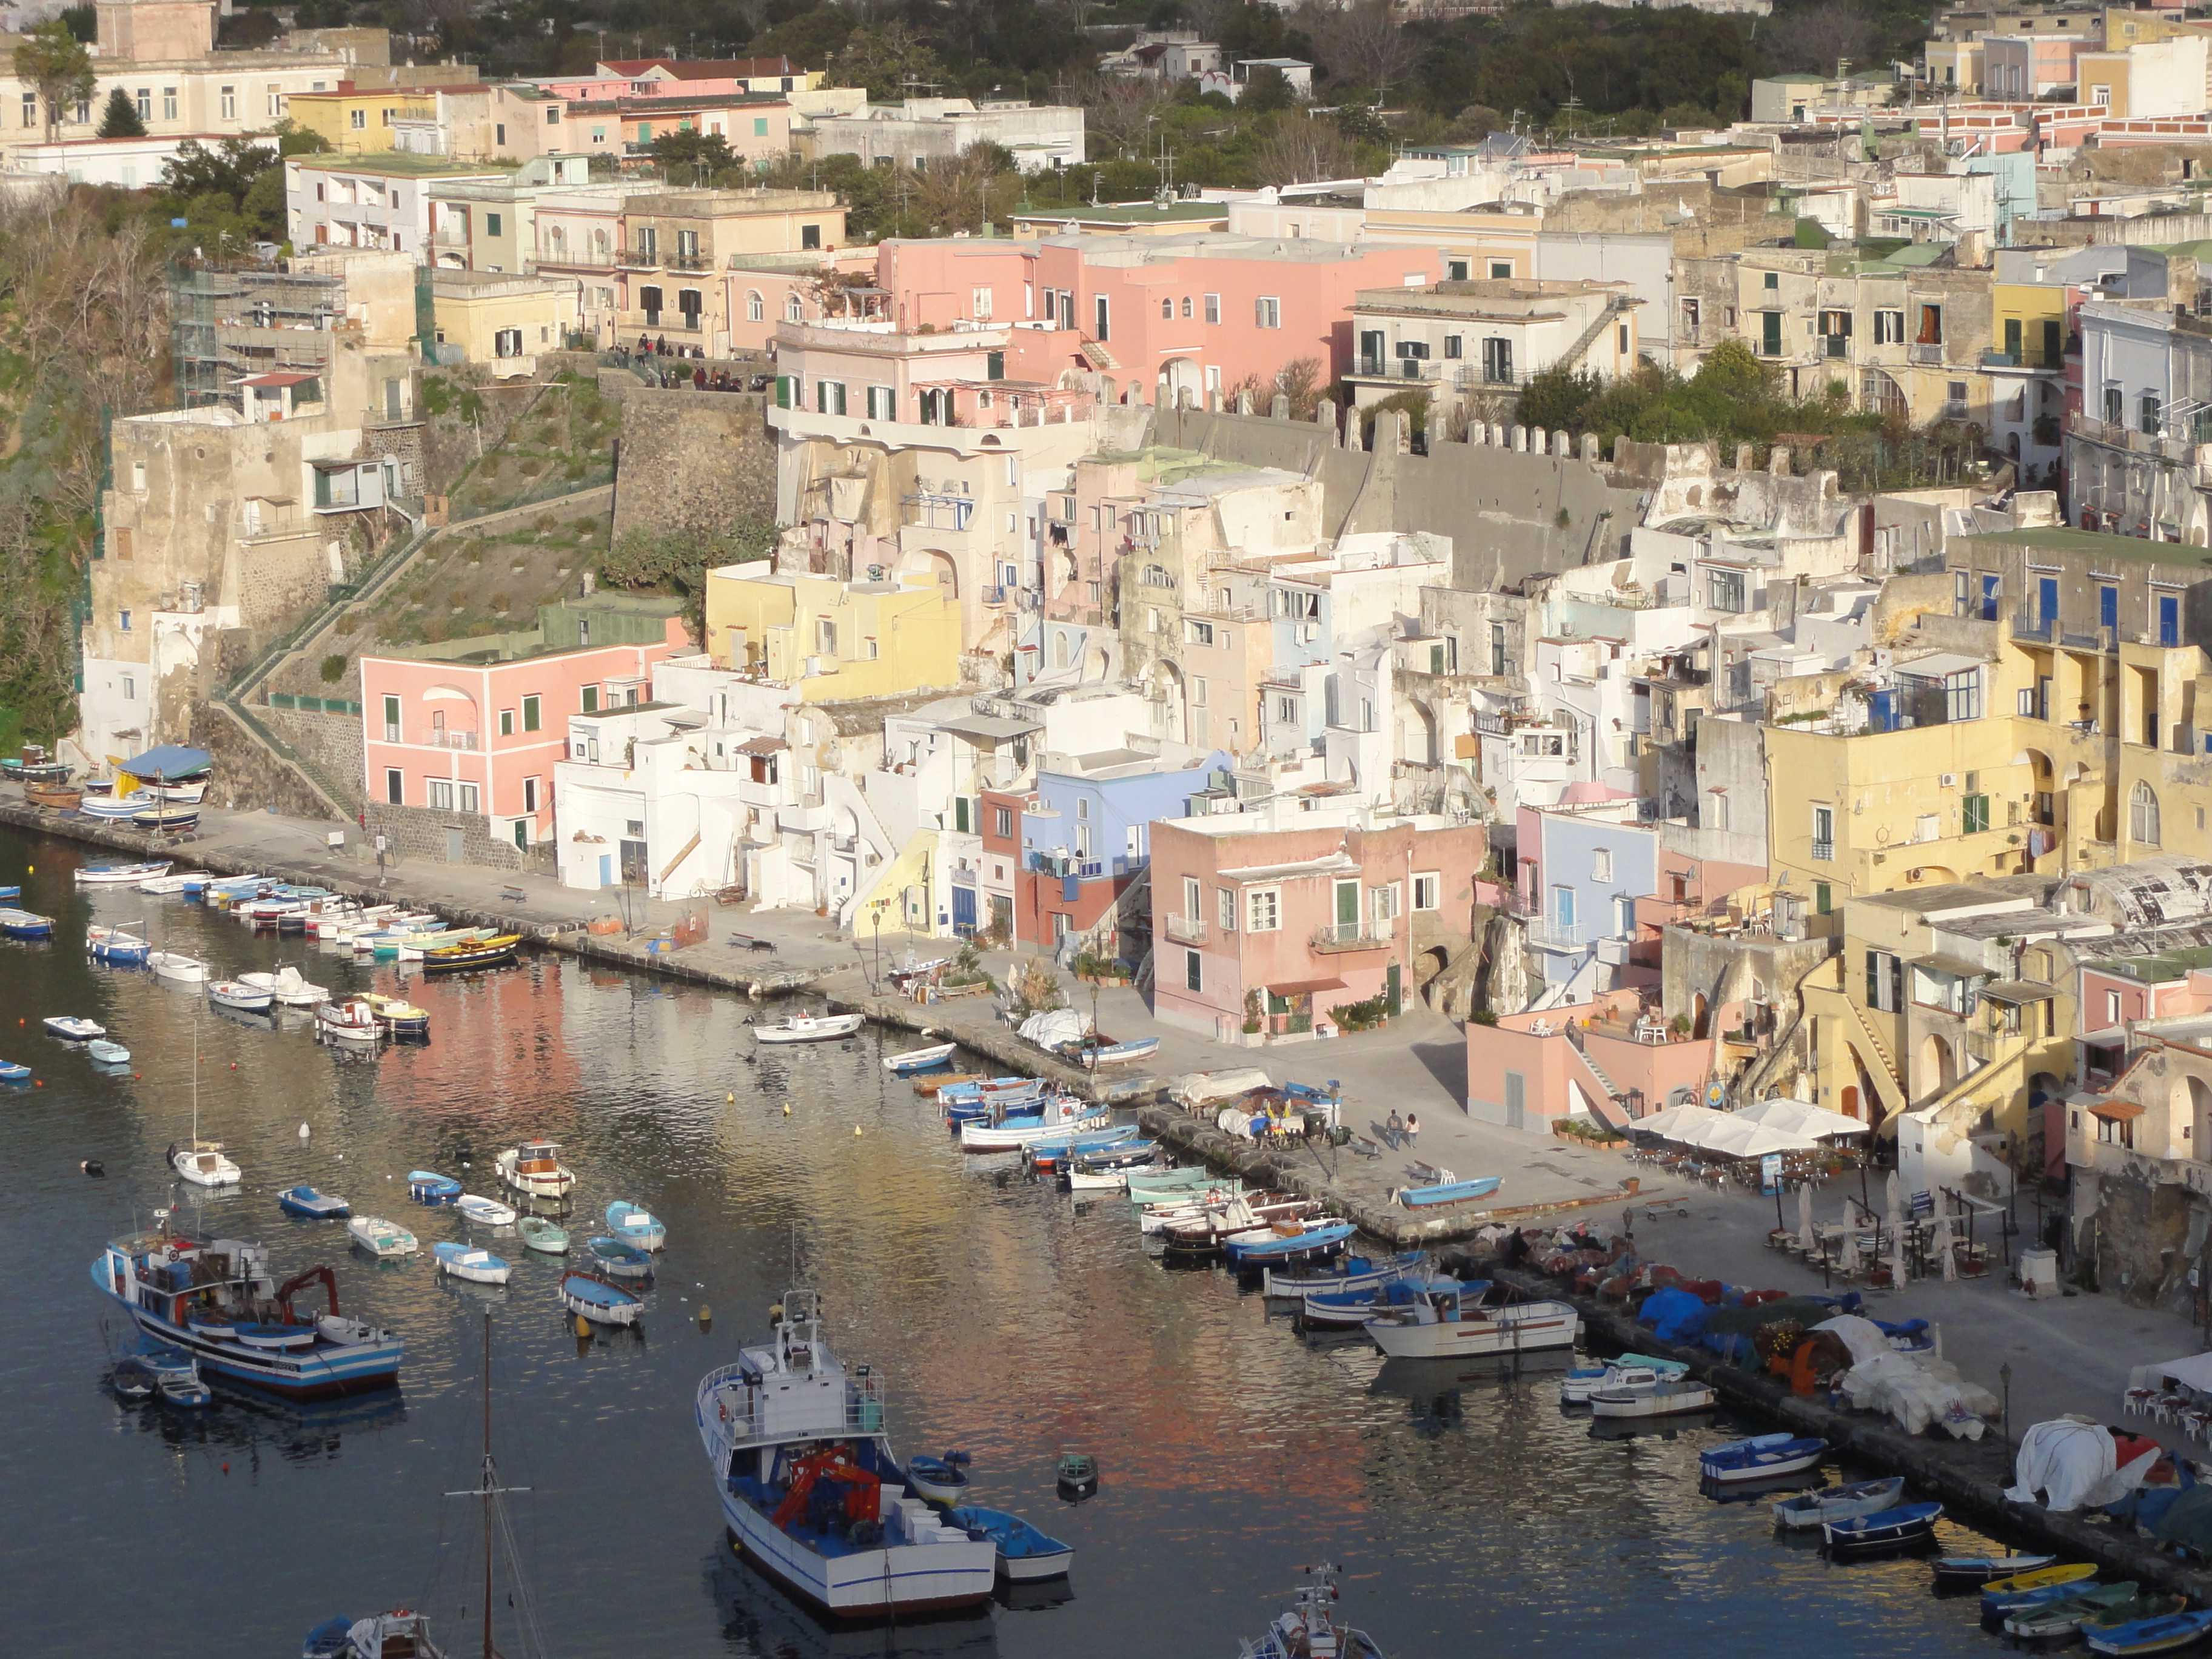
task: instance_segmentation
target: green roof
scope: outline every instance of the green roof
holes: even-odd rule
[[[448,157],[390,151],[369,155],[350,156],[318,153],[291,158],[305,168],[352,174],[416,177],[464,177],[509,174],[518,170],[519,164],[459,163]]]
[[[2212,562],[2205,549],[2188,544],[2153,541],[2144,538],[2095,532],[2063,526],[2052,526],[2016,531],[1981,532],[1954,538],[1965,542],[2001,544],[2089,556],[2097,556],[2147,562],[2202,565]]]
[[[1226,222],[1229,206],[1223,203],[1176,201],[1162,207],[1150,203],[1079,206],[1069,208],[1020,208],[1010,216],[1014,219],[1032,222],[1065,221],[1078,223],[1133,224],[1218,219]]]

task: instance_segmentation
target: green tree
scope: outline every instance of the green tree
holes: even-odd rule
[[[633,528],[613,544],[602,560],[601,576],[616,586],[680,594],[686,601],[686,616],[696,637],[704,640],[704,603],[707,571],[723,565],[761,560],[770,556],[779,532],[773,520],[743,515],[710,528],[690,527],[657,532]]]
[[[1297,100],[1287,79],[1279,69],[1269,64],[1260,64],[1251,70],[1238,103],[1240,108],[1257,114],[1286,109]]]
[[[298,126],[287,116],[277,122],[274,130],[278,137],[279,155],[283,157],[325,152],[330,149],[328,142],[318,132]]]
[[[222,138],[211,149],[190,138],[179,144],[173,158],[165,163],[159,187],[170,197],[188,198],[216,194],[229,198],[234,205],[242,204],[252,186],[264,173],[280,170],[276,158],[265,149],[240,137]]]
[[[146,128],[131,100],[121,87],[112,90],[105,106],[96,135],[102,139],[142,137],[146,136]]]
[[[51,142],[58,126],[62,105],[89,99],[95,83],[90,53],[64,19],[56,17],[40,24],[20,40],[13,54],[14,74],[27,86],[34,89],[44,103],[46,135]]]
[[[714,182],[738,164],[724,135],[687,130],[663,134],[654,138],[650,148],[653,158],[662,167],[664,177],[672,183]]]
[[[873,101],[895,101],[913,93],[917,87],[947,83],[953,77],[931,46],[902,23],[855,29],[830,63],[830,84],[864,87]]]

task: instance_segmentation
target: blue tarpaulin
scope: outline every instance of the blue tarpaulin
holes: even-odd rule
[[[210,754],[204,750],[166,744],[156,747],[125,763],[120,769],[143,781],[159,778],[179,781],[210,769],[212,762]]]
[[[1711,1311],[1701,1299],[1689,1292],[1667,1286],[1656,1291],[1644,1301],[1638,1316],[1640,1320],[1653,1326],[1656,1336],[1670,1342],[1692,1342],[1702,1332]]]

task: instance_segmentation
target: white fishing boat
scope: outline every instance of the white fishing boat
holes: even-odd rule
[[[171,872],[149,878],[137,883],[137,890],[154,896],[175,896],[184,893],[189,885],[205,878],[189,872]]]
[[[312,1006],[328,1000],[330,994],[326,988],[307,981],[296,967],[286,963],[272,972],[244,972],[236,976],[239,983],[268,994],[276,1004],[287,1006]]]
[[[1378,1347],[1389,1358],[1425,1358],[1513,1353],[1572,1347],[1581,1334],[1581,1319],[1572,1305],[1551,1299],[1489,1306],[1459,1291],[1428,1290],[1415,1297],[1407,1307],[1394,1308],[1368,1322],[1365,1328]]]
[[[794,1016],[777,1024],[755,1027],[755,1040],[763,1043],[789,1043],[832,1040],[853,1036],[865,1022],[860,1014],[839,1014],[818,1017]]]
[[[479,1247],[452,1242],[440,1242],[432,1248],[438,1272],[469,1282],[502,1286],[507,1283],[511,1271],[508,1262]]]
[[[220,1142],[195,1139],[170,1147],[167,1159],[179,1177],[200,1186],[216,1187],[240,1183],[243,1176],[239,1165],[225,1155]]]
[[[494,1199],[465,1193],[456,1200],[454,1207],[466,1219],[477,1224],[494,1227],[512,1225],[517,1218],[517,1212],[512,1207]]]
[[[966,1120],[960,1124],[960,1143],[963,1151],[977,1152],[1017,1151],[1056,1135],[1069,1135],[1105,1127],[1111,1120],[1107,1109],[1070,1097],[1056,1097],[1037,1105],[1013,1108],[1001,1113],[995,1109],[989,1118]]]
[[[1279,1615],[1256,1641],[1240,1642],[1241,1659],[1385,1659],[1380,1646],[1364,1632],[1338,1623],[1336,1607],[1340,1594],[1335,1577],[1344,1570],[1339,1565],[1325,1562],[1300,1570],[1311,1575],[1311,1582],[1297,1592],[1289,1610]]]
[[[315,1030],[322,1036],[349,1042],[366,1045],[377,1043],[384,1031],[368,1004],[356,998],[322,1002],[315,1007]]]
[[[216,1006],[244,1012],[265,1012],[273,1006],[274,990],[260,988],[235,980],[216,980],[210,983],[208,989],[209,1000]]]
[[[896,1075],[908,1075],[947,1063],[957,1046],[950,1042],[886,1057],[882,1062],[884,1069]]]
[[[1593,1417],[1610,1419],[1653,1418],[1710,1410],[1717,1403],[1717,1393],[1707,1383],[1688,1376],[1663,1380],[1646,1368],[1628,1368],[1622,1382],[1592,1390],[1588,1399]]]
[[[1891,1476],[1839,1486],[1820,1487],[1777,1500],[1770,1508],[1777,1525],[1785,1529],[1807,1529],[1891,1510],[1901,1501],[1905,1482],[1903,1476]],[[2054,1558],[2035,1558],[2045,1565]]]
[[[1688,1374],[1686,1363],[1632,1353],[1625,1353],[1612,1359],[1571,1369],[1561,1382],[1561,1400],[1569,1404],[1587,1403],[1593,1392],[1601,1388],[1620,1388],[1651,1385],[1638,1379],[1671,1380]]]
[[[417,1238],[410,1230],[381,1217],[358,1216],[348,1223],[347,1232],[356,1244],[380,1258],[399,1257],[414,1252],[418,1247]]]
[[[169,861],[130,863],[104,863],[82,866],[73,872],[74,881],[78,886],[130,885],[163,876],[171,867]]]
[[[205,984],[209,975],[208,963],[199,959],[182,953],[167,951],[156,951],[149,957],[149,963],[157,978],[175,984],[197,986]]]
[[[545,1140],[534,1140],[500,1152],[494,1162],[501,1179],[507,1187],[532,1196],[555,1199],[564,1198],[573,1190],[576,1182],[573,1171],[559,1162],[557,1144]]]
[[[819,1297],[813,1291],[787,1291],[769,1342],[743,1349],[737,1363],[708,1373],[696,1390],[695,1416],[725,1523],[739,1550],[790,1594],[836,1618],[875,1620],[982,1604],[991,1595],[998,1569],[998,1546],[945,1520],[905,1483],[884,1431],[882,1377],[866,1370],[847,1371],[823,1340]],[[818,1524],[811,1498],[817,1489],[831,1483],[840,1494],[834,1531]]]

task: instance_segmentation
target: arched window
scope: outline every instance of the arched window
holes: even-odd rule
[[[798,323],[803,320],[802,303],[799,294],[794,291],[787,295],[785,309],[786,320],[793,323]]]
[[[2154,793],[2147,783],[2139,781],[2133,789],[2130,799],[2130,837],[2137,843],[2152,846],[2159,845],[2160,841],[2159,803]]]
[[[764,299],[761,293],[756,290],[749,290],[747,297],[747,313],[749,321],[757,323],[764,320],[765,310]]]

